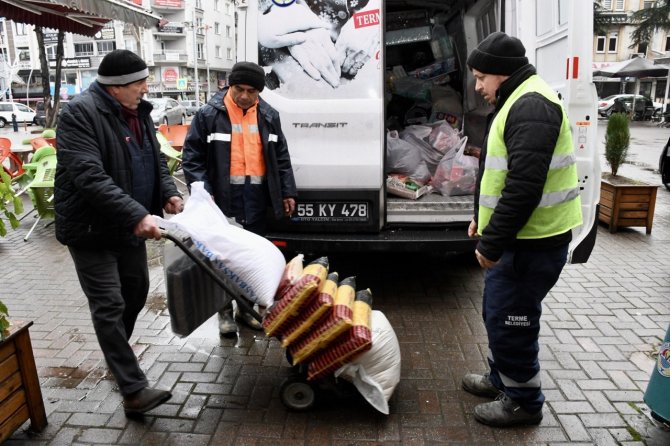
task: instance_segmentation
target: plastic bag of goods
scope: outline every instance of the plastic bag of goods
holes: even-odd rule
[[[320,257],[310,263],[304,268],[300,277],[296,282],[285,291],[266,313],[262,323],[265,333],[269,336],[276,336],[280,334],[283,327],[298,315],[300,309],[305,301],[314,291],[318,289],[321,283],[326,280],[328,272],[328,257]]]
[[[326,349],[315,356],[310,361],[308,368],[308,380],[315,380],[321,378],[330,374],[343,365],[347,363],[357,355],[369,349],[372,341],[371,332],[371,315],[372,295],[371,290],[368,289],[357,292],[353,306],[352,319],[353,327],[341,335]]]
[[[414,181],[420,184],[425,184],[430,180],[431,174],[423,158],[419,147],[407,141],[401,139],[397,131],[390,131],[387,133],[386,150],[386,173],[396,173],[408,176]]]
[[[287,263],[283,274],[280,280],[276,293],[275,300],[278,300],[280,296],[284,295],[287,290],[299,279],[303,271],[304,254],[297,254],[292,260]]]
[[[334,376],[343,378],[353,383],[360,393],[371,405],[384,414],[389,414],[388,402],[400,380],[401,368],[401,354],[398,339],[389,321],[381,311],[373,310],[371,316],[371,328],[372,344],[370,349],[362,353],[334,372]]]
[[[301,363],[309,359],[315,354],[326,347],[341,334],[350,328],[353,324],[352,319],[353,305],[355,298],[355,278],[354,276],[343,279],[338,286],[334,301],[334,305],[327,316],[321,322],[292,344],[288,349],[294,365]]]
[[[247,299],[262,306],[268,306],[272,304],[278,286],[286,265],[284,257],[280,250],[267,239],[230,223],[205,189],[203,182],[194,182],[191,186],[191,194],[184,207],[184,211],[168,220],[155,216],[161,227],[185,232],[189,234],[198,250],[208,258],[214,267],[239,288]]]
[[[307,301],[304,308],[296,319],[291,321],[288,325],[282,332],[282,347],[286,348],[308,330],[319,322],[327,313],[332,308],[337,289],[337,284],[339,277],[337,272],[328,273],[328,277]]]

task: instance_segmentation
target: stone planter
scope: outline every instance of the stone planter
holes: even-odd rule
[[[33,323],[15,322],[8,330],[7,336],[0,340],[0,443],[4,442],[19,427],[30,418],[32,431],[41,432],[47,424],[47,420],[29,334],[28,329]]]
[[[599,221],[608,225],[611,233],[615,233],[620,227],[645,227],[647,235],[651,233],[658,186],[652,185],[620,176],[613,176],[609,174],[603,174],[601,181]]]

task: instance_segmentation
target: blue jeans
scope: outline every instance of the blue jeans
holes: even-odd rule
[[[490,378],[492,383],[529,412],[535,412],[541,409],[545,399],[541,390],[538,340],[542,307],[542,301],[557,281],[566,262],[568,245],[542,251],[505,251],[498,264],[486,272],[483,302],[483,317],[487,330],[489,345],[488,359],[491,371]]]

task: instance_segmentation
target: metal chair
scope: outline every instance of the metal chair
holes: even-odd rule
[[[12,143],[10,139],[4,137],[0,137],[0,163],[5,171],[5,172],[9,174],[12,179],[22,176],[25,171],[23,167],[23,163],[20,157],[11,151],[11,147]]]
[[[182,150],[185,140],[187,134],[191,124],[176,124],[172,125],[162,124],[158,127],[158,131],[166,137],[173,149],[180,151]]]

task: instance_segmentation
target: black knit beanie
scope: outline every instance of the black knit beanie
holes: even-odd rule
[[[467,64],[471,69],[475,69],[485,74],[512,75],[515,71],[529,63],[528,59],[525,55],[525,48],[522,43],[518,38],[512,37],[502,32],[494,32],[488,36],[472,51],[467,60]]]
[[[117,49],[105,55],[98,68],[97,74],[97,82],[103,85],[124,85],[144,79],[150,75],[146,63],[137,55],[129,50],[121,49]]]
[[[251,86],[257,90],[262,91],[265,85],[265,71],[258,65],[251,62],[238,62],[233,67],[228,79],[229,85],[245,84]]]

